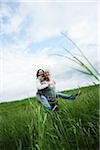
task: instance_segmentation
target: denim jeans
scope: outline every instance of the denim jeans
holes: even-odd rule
[[[76,98],[76,94],[69,94],[59,93],[60,92],[56,93],[56,97],[59,98],[67,99],[70,100],[74,100]]]
[[[42,103],[45,109],[47,110],[51,110],[52,108],[52,107],[49,103],[46,97],[42,95],[41,96],[38,94],[36,94],[37,100]],[[68,94],[60,93],[56,93],[56,97],[59,98],[67,99],[70,100],[74,100],[76,98],[76,94]]]
[[[51,110],[52,108],[48,101],[46,97],[42,95],[41,96],[38,94],[36,94],[37,100],[42,103],[45,109],[47,110]]]

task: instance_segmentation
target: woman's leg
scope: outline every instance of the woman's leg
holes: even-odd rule
[[[68,94],[60,93],[56,93],[56,95],[57,97],[66,99],[70,100],[74,100],[76,98],[77,94]]]
[[[47,110],[51,110],[51,107],[48,101],[45,96],[41,95],[41,96],[38,94],[36,94],[37,100],[42,103],[45,109]]]

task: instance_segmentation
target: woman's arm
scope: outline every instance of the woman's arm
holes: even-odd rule
[[[39,79],[37,79],[36,84],[38,90],[40,90],[44,89],[49,86],[48,82],[46,82],[44,81],[42,85]]]

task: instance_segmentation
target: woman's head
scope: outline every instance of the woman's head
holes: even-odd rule
[[[39,76],[44,76],[44,70],[40,69],[39,69],[36,74],[37,79]]]

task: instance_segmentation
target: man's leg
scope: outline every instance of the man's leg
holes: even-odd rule
[[[51,107],[48,101],[45,96],[41,95],[41,96],[38,94],[36,94],[37,100],[42,103],[45,109],[47,110],[51,110]]]
[[[70,100],[74,100],[76,98],[76,94],[68,94],[60,93],[56,93],[56,95],[57,97],[66,99]]]

